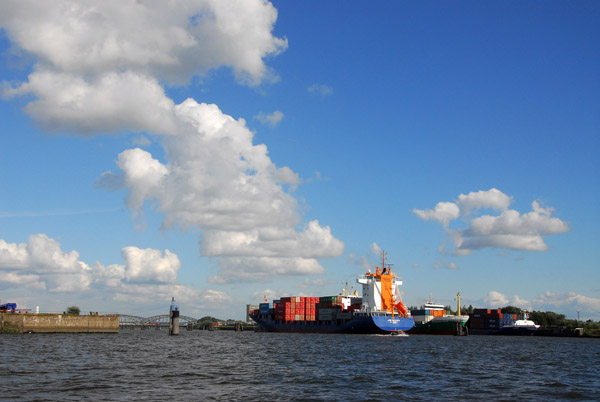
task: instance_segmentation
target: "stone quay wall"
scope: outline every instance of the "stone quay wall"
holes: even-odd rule
[[[36,314],[0,313],[0,333],[114,333],[118,332],[119,324],[119,315],[77,315],[55,314]]]

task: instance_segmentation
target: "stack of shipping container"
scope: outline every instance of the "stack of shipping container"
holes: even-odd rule
[[[425,323],[430,321],[436,317],[443,317],[447,313],[446,310],[440,309],[421,309],[417,310],[411,310],[411,314],[415,321],[415,323]]]
[[[284,297],[279,300],[274,300],[273,306],[274,310],[275,320],[286,321],[316,321],[316,305],[319,299],[315,297],[308,297],[294,296],[292,297]]]
[[[510,325],[519,317],[515,314],[505,314],[501,313],[501,309],[474,309],[472,314],[470,314],[469,323],[470,330],[486,330],[493,331],[500,330],[503,326]]]
[[[337,313],[343,310],[342,296],[324,296],[318,298],[317,315],[317,319],[321,321],[329,321],[337,319]]]
[[[344,306],[344,296],[307,297],[293,296],[291,297],[284,297],[279,300],[273,300],[273,303],[263,303],[259,304],[259,315],[271,315],[275,320],[282,321],[325,321],[339,319],[350,319],[352,316],[352,311],[360,309],[362,299],[357,297],[353,298],[351,302]]]

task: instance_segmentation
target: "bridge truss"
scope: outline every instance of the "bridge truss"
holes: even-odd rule
[[[127,325],[142,326],[152,326],[156,325],[163,326],[169,326],[169,315],[157,315],[150,317],[145,317],[122,314],[119,317],[119,324],[123,326]],[[186,326],[189,324],[195,324],[198,320],[198,319],[188,316],[179,315],[179,322],[180,326]]]

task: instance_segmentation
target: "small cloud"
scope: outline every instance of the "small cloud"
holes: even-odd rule
[[[227,283],[225,279],[219,276],[209,276],[208,279],[209,283],[214,284],[223,284]]]
[[[420,266],[420,264],[416,263],[415,263],[411,265],[413,268],[419,268]]]
[[[284,117],[284,114],[280,111],[277,110],[270,114],[266,114],[262,112],[254,116],[254,119],[259,121],[263,125],[268,126],[272,128],[276,127]]]
[[[271,301],[274,299],[278,297],[278,292],[269,288],[268,288],[261,291],[253,292],[250,296],[252,301],[260,300],[260,302],[262,302],[266,299],[267,301]]]
[[[486,297],[484,299],[485,303],[493,308],[498,308],[503,307],[509,305],[509,300],[506,296],[499,292],[495,291],[490,291]]]
[[[300,286],[303,287],[324,287],[324,286],[336,283],[335,281],[328,280],[324,278],[310,279],[307,278],[302,282]]]
[[[309,93],[318,95],[323,96],[327,96],[333,94],[333,89],[330,87],[326,85],[320,84],[314,84],[310,86],[307,89]]]
[[[373,254],[380,255],[382,250],[381,249],[375,242],[373,242],[370,247],[370,249]]]
[[[450,202],[439,202],[432,211],[431,209],[423,210],[413,209],[413,212],[423,220],[435,220],[441,223],[445,227],[449,226],[449,222],[459,217],[460,213],[459,207],[455,204]]]
[[[311,183],[315,181],[327,181],[330,179],[327,177],[322,176],[320,172],[319,171],[315,171],[314,173],[314,177],[311,177],[304,180],[305,183]]]
[[[94,188],[100,189],[104,189],[110,191],[118,191],[124,188],[125,182],[124,184],[124,179],[123,175],[119,174],[114,174],[109,171],[102,173],[101,177],[97,179],[94,183]]]
[[[362,256],[357,256],[354,254],[350,254],[348,257],[348,262],[354,264],[358,265],[360,266],[362,270],[366,271],[370,269],[371,265],[368,261],[366,257]]]
[[[455,263],[451,262],[447,262],[440,260],[433,265],[433,268],[437,269],[442,268],[444,268],[454,270],[458,269],[458,267]],[[419,265],[417,264],[416,264],[417,266]],[[413,266],[415,265],[414,263]]]
[[[320,172],[318,171],[316,171],[314,172],[315,176],[315,180],[320,181],[326,181],[330,179],[327,177],[322,176]]]
[[[213,304],[221,304],[231,302],[231,297],[224,293],[223,292],[209,289],[202,291],[201,301]]]
[[[136,137],[132,139],[132,144],[136,146],[142,146],[142,147],[151,145],[152,142],[145,136],[139,136],[141,137]]]

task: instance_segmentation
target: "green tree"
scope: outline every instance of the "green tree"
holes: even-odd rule
[[[504,314],[521,314],[523,313],[521,309],[517,307],[511,306],[506,306],[501,309],[501,312]]]
[[[220,321],[220,320],[211,316],[206,316],[199,319],[194,326],[196,328],[201,329],[210,326],[210,324],[216,322]]]
[[[570,320],[565,318],[567,317],[563,314],[559,314],[552,312],[541,312],[535,311],[528,314],[530,319],[539,324],[543,326],[574,328],[578,326],[577,320]]]
[[[79,315],[80,313],[80,308],[77,306],[74,305],[67,308],[66,314],[71,315]]]

